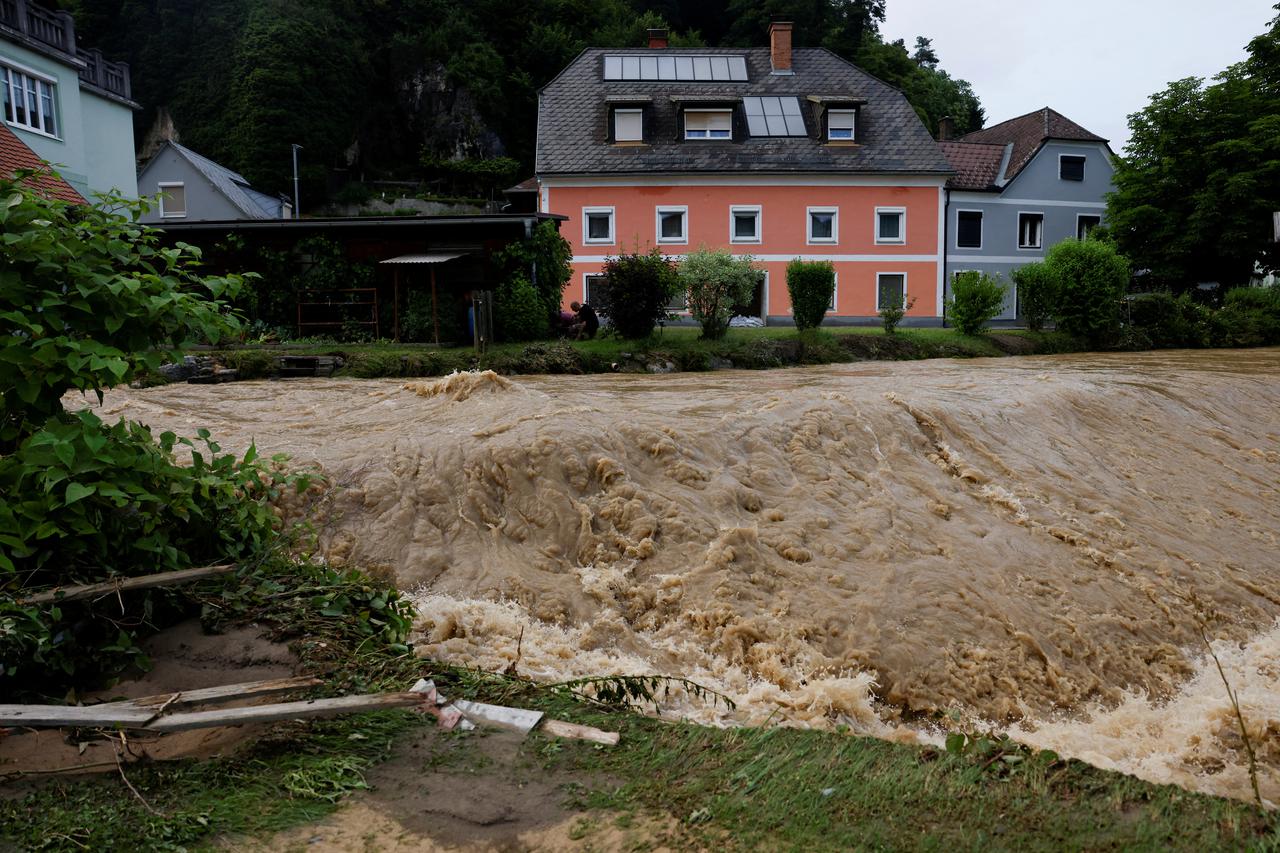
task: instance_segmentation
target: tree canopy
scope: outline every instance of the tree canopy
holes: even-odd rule
[[[1129,117],[1131,140],[1124,159],[1117,164],[1116,190],[1109,200],[1108,219],[1115,240],[1137,270],[1147,270],[1151,283],[1179,291],[1201,282],[1218,282],[1227,286],[1246,284],[1257,262],[1269,271],[1280,269],[1280,251],[1273,239],[1272,213],[1280,210],[1280,13],[1267,31],[1248,44],[1248,59],[1218,74],[1210,85],[1195,77],[1176,81],[1152,97],[1149,106]]]

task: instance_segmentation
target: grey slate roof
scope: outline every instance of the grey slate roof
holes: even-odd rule
[[[750,81],[743,83],[671,81],[602,81],[604,55],[657,53],[647,49],[588,49],[539,92],[537,175],[562,175],[734,172],[739,173],[833,172],[948,174],[952,169],[906,98],[897,90],[823,48],[798,48],[793,51],[793,75],[772,75],[769,49],[698,48],[694,49],[661,49],[662,55],[745,55]],[[671,96],[696,96],[738,99],[746,95],[800,97],[809,137],[751,138],[747,134],[740,103],[735,109],[734,141],[685,141],[679,138],[678,109]],[[828,145],[820,139],[817,113],[806,99],[810,94],[828,98],[837,95],[866,101],[859,111],[859,146]],[[607,142],[608,97],[647,95],[653,99],[646,109],[645,146],[616,146]]]
[[[281,215],[281,200],[253,189],[243,176],[171,140],[165,143],[190,163],[248,219],[278,219]]]

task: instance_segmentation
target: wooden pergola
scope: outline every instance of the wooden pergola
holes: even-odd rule
[[[393,265],[394,289],[393,305],[394,327],[394,341],[400,342],[399,310],[400,298],[400,276],[402,267],[407,266],[428,265],[430,274],[434,341],[437,346],[440,344],[436,271],[437,266],[464,256],[464,252],[434,253],[408,254],[380,261],[379,264]]]

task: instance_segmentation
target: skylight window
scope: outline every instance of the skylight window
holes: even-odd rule
[[[709,56],[664,55],[660,56],[634,55],[605,55],[604,60],[604,81],[698,81],[721,82],[748,82],[748,77],[744,56],[723,55]]]
[[[756,137],[806,136],[807,134],[798,99],[794,97],[752,97],[743,97],[743,102],[750,135]]]

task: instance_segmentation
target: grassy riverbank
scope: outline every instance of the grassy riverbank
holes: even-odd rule
[[[439,348],[424,345],[370,344],[313,344],[248,347],[208,352],[221,363],[238,370],[242,379],[270,377],[279,355],[339,355],[344,361],[337,374],[363,378],[440,376],[458,370],[490,369],[505,374],[705,371],[724,368],[757,369],[875,360],[988,357],[1016,354],[1072,352],[1087,349],[1083,343],[1061,333],[1012,330],[968,337],[951,328],[901,328],[891,336],[873,327],[838,327],[804,333],[785,327],[731,330],[722,341],[702,341],[696,328],[674,326],[647,340],[629,341],[604,336],[590,341],[563,341],[497,345],[478,357],[471,348]]]

